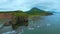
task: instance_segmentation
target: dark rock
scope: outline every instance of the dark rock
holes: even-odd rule
[[[24,16],[18,16],[12,20],[15,22],[11,22],[16,24],[12,24],[12,28],[15,29],[16,29],[20,26],[28,26],[28,17]]]
[[[8,26],[12,24],[12,22],[10,21],[5,23],[4,22],[4,26]]]

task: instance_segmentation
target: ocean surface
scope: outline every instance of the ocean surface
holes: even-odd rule
[[[54,13],[54,15],[46,16],[40,16],[34,19],[33,20],[34,16],[32,19],[29,19],[29,23],[28,27],[22,26],[21,26],[17,29],[16,30],[12,30],[11,26],[5,26],[2,28],[1,28],[3,24],[4,23],[0,23],[0,34],[60,34],[60,13]],[[4,19],[4,21],[5,21],[5,20]]]

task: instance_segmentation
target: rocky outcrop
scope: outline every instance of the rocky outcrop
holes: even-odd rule
[[[18,16],[15,18],[14,19],[13,21],[15,22],[12,24],[12,28],[15,29],[20,26],[28,26],[28,17],[26,16]]]

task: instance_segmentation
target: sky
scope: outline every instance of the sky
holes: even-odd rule
[[[0,0],[0,11],[13,11],[18,10],[27,11],[34,7],[36,7],[43,10],[48,11],[53,11],[60,12],[60,0]]]

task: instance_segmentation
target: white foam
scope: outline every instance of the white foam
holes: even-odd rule
[[[51,24],[47,24],[47,26],[51,26]]]
[[[17,33],[14,31],[11,31],[7,32],[2,34],[8,34]]]
[[[38,25],[37,27],[39,28],[41,26]]]
[[[34,28],[27,28],[30,30],[34,30]]]

